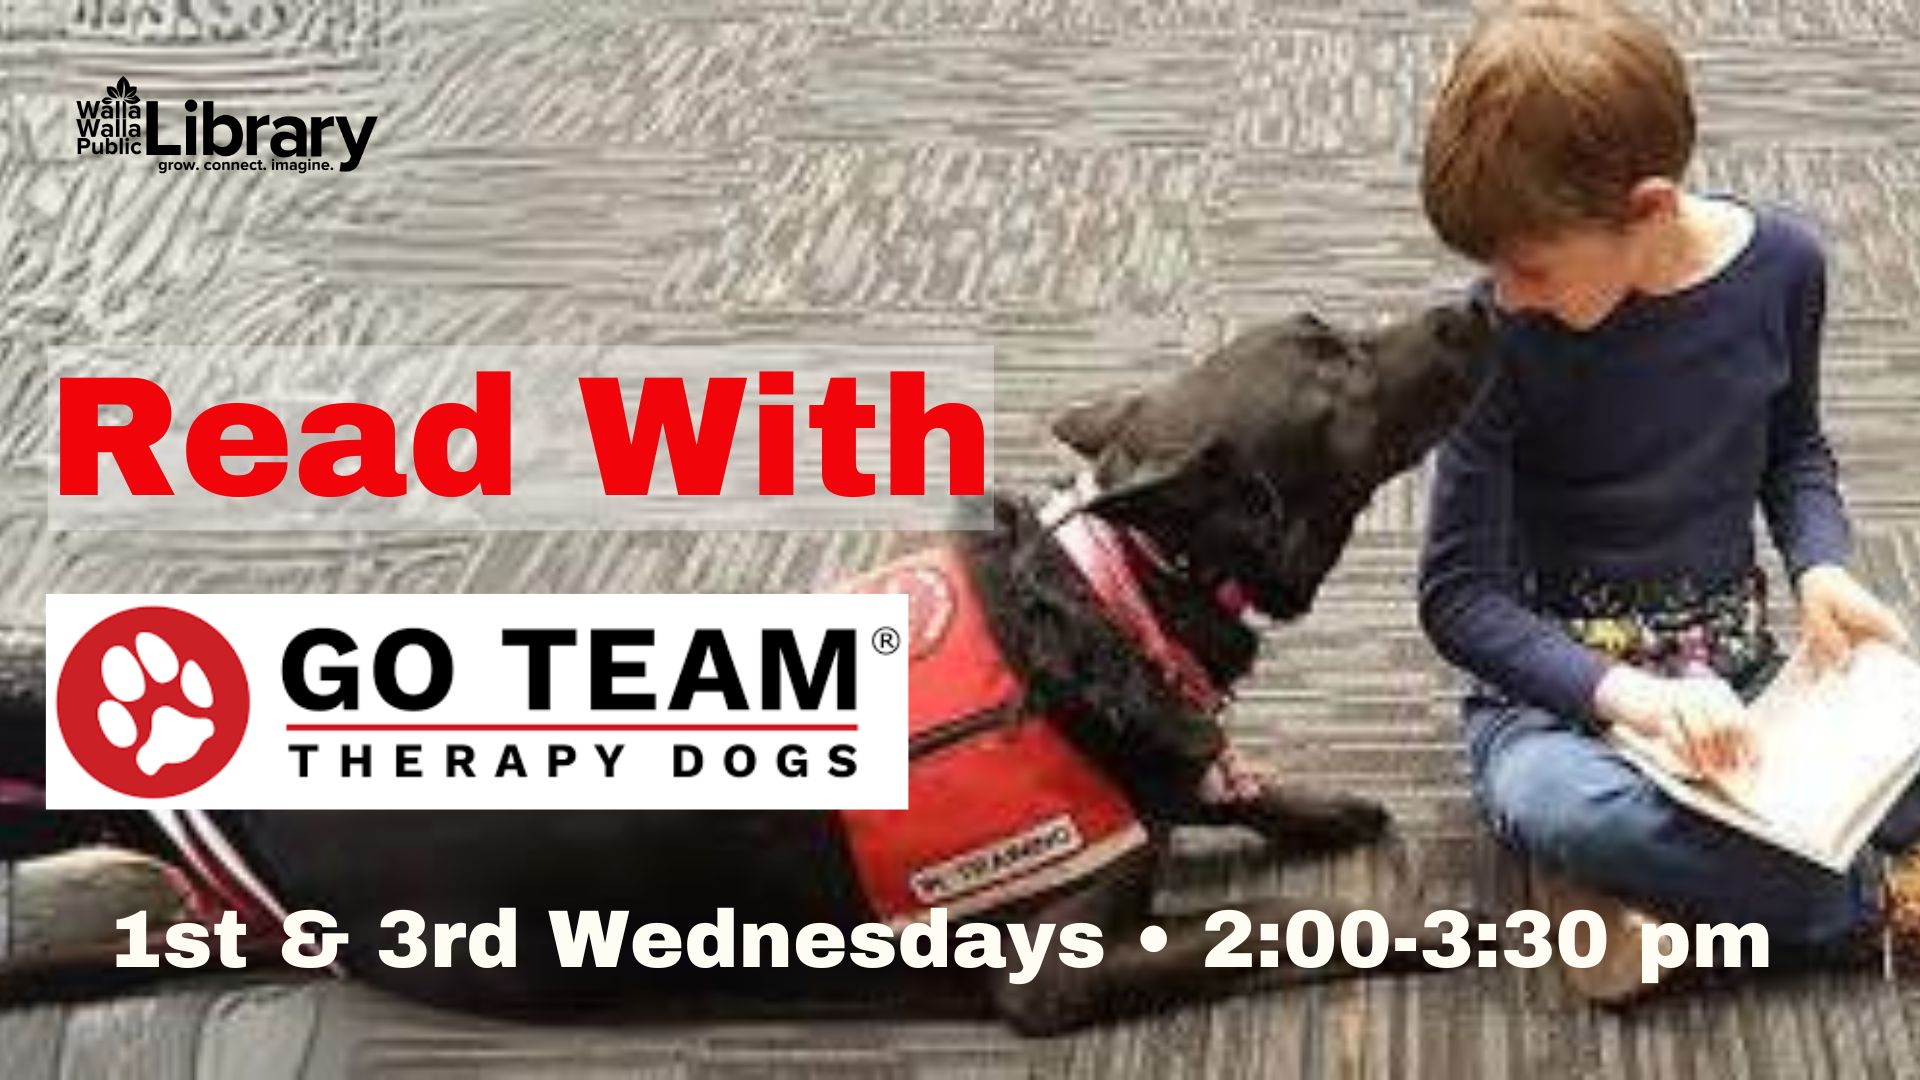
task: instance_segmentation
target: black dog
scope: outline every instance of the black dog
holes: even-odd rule
[[[81,823],[42,819],[44,845],[119,828],[119,838],[189,861],[218,907],[314,908],[334,914],[350,937],[340,962],[352,975],[426,1001],[497,1013],[567,1015],[612,1002],[681,995],[697,982],[778,995],[810,971],[645,969],[624,953],[619,967],[562,967],[544,931],[545,912],[620,911],[687,930],[730,907],[738,923],[902,923],[937,905],[961,919],[1101,927],[1104,959],[1088,968],[1047,961],[1028,982],[985,971],[996,1011],[1023,1033],[1058,1031],[1179,1001],[1350,972],[1337,961],[1317,970],[1206,967],[1205,957],[1222,939],[1197,917],[1152,915],[1153,872],[1169,828],[1192,823],[1256,828],[1280,851],[1337,847],[1376,838],[1387,815],[1368,800],[1314,795],[1236,774],[1216,713],[1226,689],[1249,671],[1258,644],[1246,609],[1283,621],[1305,614],[1377,486],[1415,463],[1464,410],[1490,329],[1475,310],[1442,307],[1376,333],[1344,334],[1309,316],[1254,330],[1158,386],[1068,411],[1054,433],[1088,462],[1082,484],[1038,507],[999,498],[994,528],[900,562],[851,587],[910,593],[916,663],[939,654],[972,617],[980,629],[962,662],[1004,666],[997,699],[921,716],[954,683],[914,669],[913,809],[899,812],[231,812],[171,824],[167,845],[104,817]],[[390,967],[374,954],[395,944],[385,914],[408,908],[431,922],[482,924],[510,906],[529,917],[515,967]],[[1026,783],[1005,821],[952,778],[968,756],[997,797]],[[1285,922],[1301,907],[1324,910],[1339,926],[1347,904],[1271,899],[1241,905],[1256,923]],[[202,847],[211,829],[264,887],[236,889]],[[935,865],[926,855],[952,843],[970,827],[985,843]],[[1389,911],[1388,933],[1432,945],[1435,933]],[[24,700],[18,722],[39,737],[43,705]],[[1139,932],[1151,922],[1167,932],[1164,950],[1143,949]],[[1063,764],[1036,779],[1016,779],[1038,755]],[[0,759],[0,774],[29,771]]]

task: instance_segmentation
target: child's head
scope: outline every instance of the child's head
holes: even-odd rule
[[[1426,214],[1445,243],[1468,257],[1488,265],[1502,307],[1546,312],[1581,330],[1600,322],[1649,272],[1678,205],[1679,182],[1693,150],[1695,121],[1683,63],[1657,27],[1610,0],[1520,0],[1486,14],[1458,56],[1429,121],[1423,175]]]

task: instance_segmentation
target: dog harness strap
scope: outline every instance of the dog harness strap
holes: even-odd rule
[[[0,808],[9,807],[18,807],[36,811],[44,809],[44,790],[37,782],[20,779],[0,777]]]
[[[1083,516],[1080,512],[1099,492],[1098,485],[1091,471],[1082,471],[1072,486],[1056,490],[1037,512],[1036,518],[1043,527],[1057,532],[1065,521],[1074,516]],[[1253,608],[1252,595],[1239,581],[1228,579],[1219,584],[1213,595],[1215,602],[1229,615],[1244,619]],[[1165,561],[1153,546],[1134,530],[1127,530],[1130,546],[1153,564],[1164,567]]]
[[[211,920],[214,916],[205,909],[209,903],[237,912],[241,920],[251,928],[264,925],[272,939],[283,939],[287,910],[250,869],[245,860],[216,822],[202,810],[149,810],[149,814],[185,859],[195,916]],[[333,967],[334,974],[344,974],[337,962]]]
[[[1126,547],[1131,541],[1112,525],[1094,515],[1081,512],[1068,518],[1054,533],[1060,545],[1091,586],[1102,605],[1123,629],[1133,636],[1176,691],[1201,710],[1210,713],[1220,709],[1225,697],[1196,658],[1162,627],[1131,568]]]
[[[237,867],[238,857],[229,845],[208,840],[208,832],[218,836],[217,826],[193,819],[199,811],[149,810],[150,814],[184,860],[195,894],[193,906],[202,917],[212,917],[206,908],[235,910],[246,923],[266,922],[277,928],[283,925],[284,913],[270,897],[256,895],[248,883],[252,875]]]

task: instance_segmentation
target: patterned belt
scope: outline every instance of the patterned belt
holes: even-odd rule
[[[1752,686],[1773,668],[1779,656],[1778,644],[1768,626],[1765,576],[1757,568],[1749,575],[1721,585],[1705,586],[1683,578],[1665,582],[1626,583],[1579,579],[1569,584],[1547,607],[1575,640],[1619,660],[1666,676],[1677,676],[1705,666],[1741,690]]]

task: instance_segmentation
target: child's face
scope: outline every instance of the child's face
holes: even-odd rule
[[[1571,229],[1549,237],[1508,244],[1489,265],[1498,306],[1510,312],[1535,312],[1550,315],[1574,331],[1587,331],[1598,325],[1632,292],[1648,261],[1641,229],[1630,225],[1618,228],[1599,226]]]

